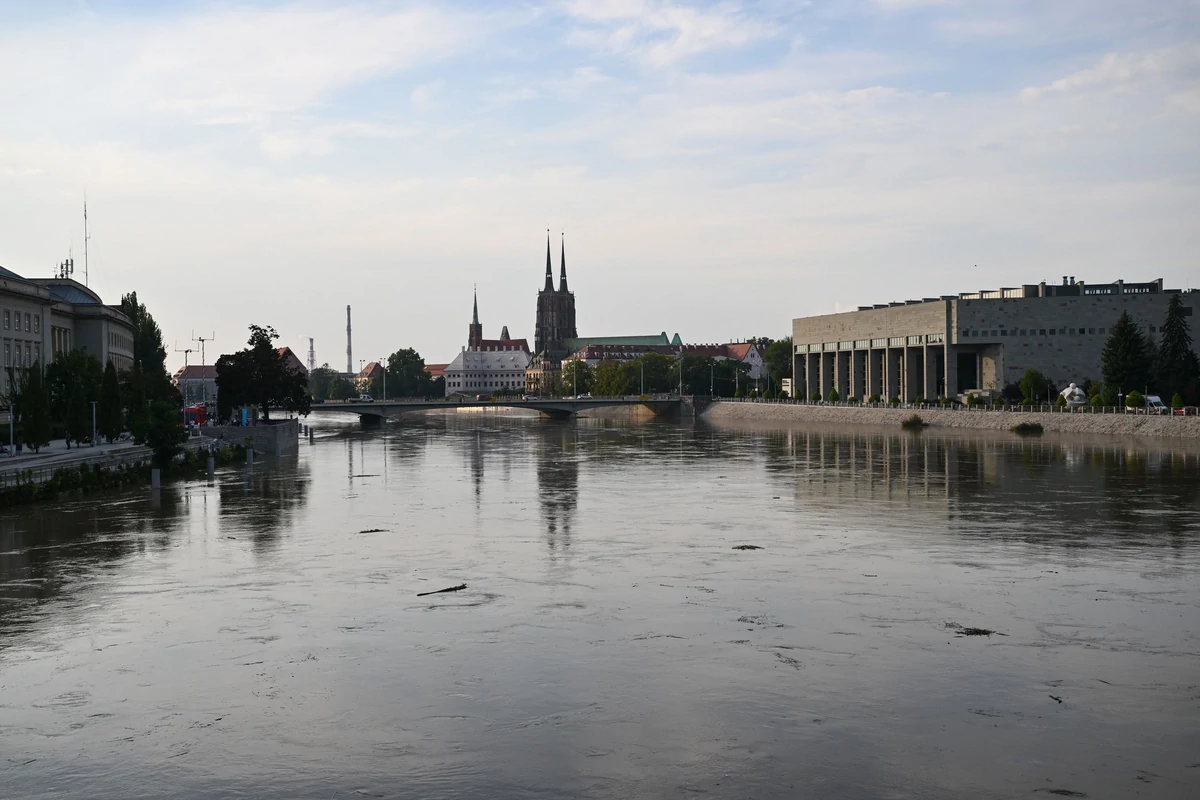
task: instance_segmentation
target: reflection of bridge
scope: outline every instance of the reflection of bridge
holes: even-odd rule
[[[527,409],[540,412],[543,417],[554,419],[569,419],[581,412],[593,409],[624,406],[643,406],[656,416],[678,413],[682,405],[691,405],[692,398],[675,395],[647,395],[628,397],[525,399],[515,398],[500,398],[485,400],[435,400],[405,399],[365,403],[357,402],[330,402],[312,406],[312,411],[354,413],[365,419],[383,419],[410,412],[503,407]]]

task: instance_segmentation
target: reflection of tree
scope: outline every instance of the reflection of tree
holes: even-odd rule
[[[220,517],[240,530],[250,531],[257,550],[271,550],[278,542],[281,530],[290,524],[293,515],[305,505],[311,481],[310,468],[307,462],[297,462],[272,469],[251,468],[242,473],[241,479],[219,483]]]
[[[99,575],[101,571],[139,552],[169,548],[172,534],[185,523],[188,512],[188,497],[180,486],[169,486],[159,490],[155,503],[145,489],[115,492],[30,507],[0,516],[0,636],[22,630],[25,620],[22,609],[26,604],[51,601],[64,592],[78,592],[91,584],[79,576]]]
[[[572,426],[547,426],[539,438],[537,456],[537,473],[540,508],[546,528],[546,542],[552,558],[568,555],[571,544],[571,529],[578,497],[579,468],[575,452],[576,432]]]

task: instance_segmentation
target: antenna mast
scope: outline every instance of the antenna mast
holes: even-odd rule
[[[176,342],[175,352],[182,352],[185,356],[185,366],[183,371],[180,375],[180,382],[182,386],[183,403],[185,408],[188,406],[187,381],[188,355],[194,350],[190,348],[184,349],[179,349]]]
[[[88,231],[87,204],[86,199],[86,192],[85,194],[83,212],[84,225],[85,271],[85,286],[88,286],[88,241],[90,238]]]
[[[206,367],[205,352],[205,343],[215,341],[215,330],[210,337],[195,336],[193,331],[192,341],[198,342],[200,346],[202,373],[204,365]],[[207,391],[208,380],[207,375],[201,375],[203,399],[206,406],[208,405]],[[185,351],[185,370],[187,359]]]

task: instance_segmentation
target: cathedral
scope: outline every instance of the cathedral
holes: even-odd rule
[[[561,372],[561,361],[570,351],[570,343],[578,337],[574,294],[569,291],[565,263],[565,243],[561,245],[559,287],[555,288],[553,278],[550,242],[548,236],[547,243],[544,286],[537,296],[534,357],[526,370],[526,390],[535,393],[552,391]]]

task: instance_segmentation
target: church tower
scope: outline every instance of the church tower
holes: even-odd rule
[[[565,240],[560,255],[560,285],[556,290],[553,281],[550,241],[548,236],[547,244],[544,288],[538,293],[535,329],[535,353],[560,358],[568,353],[565,340],[577,337],[574,295],[568,289],[565,261]]]
[[[477,291],[475,289],[473,305],[473,317],[469,328],[468,345],[468,349],[475,350],[479,349],[483,340],[482,331],[482,326],[479,321],[477,298]]]

